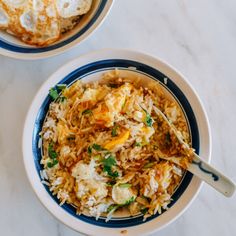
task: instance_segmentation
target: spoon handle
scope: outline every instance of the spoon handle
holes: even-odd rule
[[[227,197],[231,197],[234,193],[236,188],[236,185],[227,177],[220,172],[204,161],[203,161],[196,153],[192,162],[189,166],[188,170],[206,182],[218,191],[220,192]]]
[[[236,189],[236,185],[229,178],[225,176],[220,172],[204,161],[195,153],[194,152],[193,162],[188,164],[187,169],[189,171],[210,185],[218,191],[227,197],[231,197],[234,193]],[[181,166],[181,163],[179,162],[179,158],[169,158],[169,160]]]
[[[225,176],[206,162],[201,159],[196,153],[193,153],[193,162],[188,164],[187,169],[189,171],[210,185],[218,191],[227,197],[231,197],[234,193],[236,188],[235,182],[234,184],[229,178]],[[184,142],[180,136],[178,135],[177,131],[160,109],[156,107],[154,107],[154,111],[164,119],[179,141],[186,149],[190,149],[189,148],[188,144]],[[162,158],[173,162],[181,166],[186,169],[186,165],[185,167],[181,165],[180,161],[179,160],[181,159],[174,157],[170,157],[168,158],[164,157]]]

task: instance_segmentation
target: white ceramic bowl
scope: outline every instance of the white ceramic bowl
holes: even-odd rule
[[[41,152],[38,147],[39,135],[50,101],[48,94],[49,89],[59,83],[71,84],[75,80],[80,79],[87,81],[98,79],[100,74],[115,68],[132,73],[137,73],[146,78],[153,80],[158,80],[163,87],[169,91],[181,106],[185,114],[188,121],[191,132],[193,146],[206,161],[210,162],[211,148],[211,141],[208,120],[202,105],[195,91],[184,77],[169,65],[160,60],[150,56],[137,52],[122,50],[103,50],[88,54],[74,60],[61,68],[50,77],[42,86],[39,90],[32,103],[25,122],[23,138],[23,150],[24,162],[28,178],[36,194],[45,207],[58,219],[65,224],[77,231],[90,235],[120,235],[123,230],[127,230],[126,235],[144,235],[158,230],[172,222],[183,213],[197,195],[200,189],[201,181],[188,172],[172,197],[173,199],[169,209],[160,215],[155,215],[143,223],[141,216],[137,217],[116,218],[107,223],[102,219],[96,221],[93,217],[77,216],[71,206],[67,204],[60,207],[55,198],[51,194],[47,187],[41,183],[39,172],[42,167],[39,163],[41,158]]]
[[[76,27],[62,36],[60,40],[56,42],[51,45],[44,47],[37,47],[28,45],[24,43],[17,38],[3,31],[0,31],[0,54],[11,57],[21,59],[38,59],[45,58],[56,55],[62,53],[76,45],[78,45],[100,26],[107,15],[112,6],[113,0],[93,0],[92,6],[89,12],[83,16]]]

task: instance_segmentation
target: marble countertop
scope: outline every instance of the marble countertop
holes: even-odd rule
[[[33,192],[26,177],[22,161],[21,142],[23,125],[27,110],[37,90],[50,74],[68,61],[82,54],[101,48],[126,48],[138,50],[152,54],[163,59],[171,64],[184,74],[193,85],[200,96],[206,109],[211,125],[213,141],[212,164],[236,181],[236,170],[235,137],[236,129],[233,123],[236,119],[236,29],[236,0],[197,0],[147,0],[116,0],[112,10],[106,21],[90,38],[74,49],[56,57],[38,61],[20,61],[0,56],[0,176],[0,235],[9,236],[77,236],[78,234],[57,221],[40,203]],[[179,235],[184,236],[231,236],[236,235],[236,196],[227,199],[216,192],[209,186],[204,185],[198,197],[187,211],[177,220],[169,226],[155,234],[159,236]]]

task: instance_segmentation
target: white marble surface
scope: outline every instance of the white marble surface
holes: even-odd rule
[[[236,29],[236,0],[167,0],[163,1],[159,0],[116,0],[110,15],[99,30],[80,46],[60,56],[40,61],[21,61],[7,58],[0,56],[0,195],[0,236],[75,236],[79,234],[66,227],[53,218],[38,201],[27,181],[22,161],[21,140],[24,119],[28,108],[35,93],[48,76],[67,61],[92,50],[110,47],[135,49],[150,53],[165,60],[173,65],[185,75],[193,85],[200,96],[206,108],[212,129],[213,147],[212,164],[226,173],[236,181],[236,170],[235,137],[236,129],[233,123],[236,119]],[[159,236],[179,235],[184,236],[232,236],[236,235],[236,196],[230,199],[226,199],[208,186],[204,185],[198,197],[189,209],[179,219],[163,230],[155,234]]]

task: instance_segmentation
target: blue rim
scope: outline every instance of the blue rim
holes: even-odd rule
[[[196,119],[192,109],[187,99],[180,89],[176,85],[173,81],[172,81],[166,76],[159,71],[151,67],[141,63],[134,61],[119,59],[111,59],[109,60],[104,60],[95,62],[78,68],[63,78],[59,83],[61,83],[69,85],[77,80],[102,70],[103,71],[115,68],[128,69],[131,67],[135,67],[137,72],[144,73],[157,80],[171,92],[175,96],[182,107],[186,115],[186,117],[189,123],[190,129],[192,136],[192,145],[198,154],[199,152],[199,133]],[[114,228],[124,227],[128,227],[141,224],[152,220],[161,214],[157,214],[149,218],[144,222],[142,216],[135,217],[125,218],[118,220],[112,219],[106,223],[104,219],[99,219],[97,220],[93,217],[89,217],[84,215],[76,216],[75,208],[67,203],[61,206],[66,212],[79,219],[88,223],[98,226]],[[32,144],[33,156],[35,164],[36,169],[40,179],[40,171],[44,167],[40,164],[41,156],[41,151],[38,147],[39,138],[40,138],[39,134],[42,128],[43,122],[47,113],[51,100],[49,96],[47,96],[40,108],[36,118],[32,140]],[[181,183],[175,192],[172,196],[173,201],[167,206],[171,208],[181,196],[187,188],[190,183],[193,176],[190,172],[186,172],[185,176],[183,178]],[[48,186],[44,186],[49,195],[59,204],[59,202],[57,198],[50,193]],[[165,86],[164,79],[168,78],[168,82]]]
[[[47,47],[37,48],[23,47],[25,46],[20,47],[10,43],[5,40],[1,38],[0,39],[0,48],[6,49],[6,50],[19,53],[39,53],[46,52],[57,49],[66,45],[70,43],[78,38],[91,28],[91,27],[96,21],[100,15],[106,5],[108,1],[109,0],[101,0],[100,4],[92,19],[90,20],[88,24],[77,33],[64,41]]]

